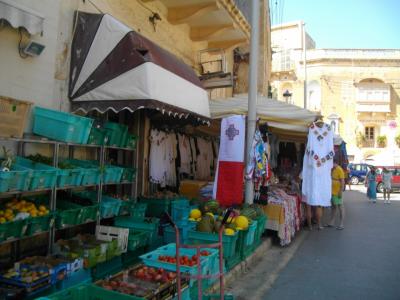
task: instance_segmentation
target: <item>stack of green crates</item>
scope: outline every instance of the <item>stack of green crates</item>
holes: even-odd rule
[[[106,130],[107,141],[107,145],[115,147],[126,147],[127,143],[128,133],[128,127],[125,125],[117,123],[110,122],[106,122],[104,125],[104,129]]]
[[[147,239],[144,239],[149,246],[151,248],[157,244],[159,240],[158,231],[160,220],[156,218],[152,218],[143,220],[140,218],[129,216],[121,216],[116,218],[115,217],[114,225],[117,227],[128,228],[130,231],[128,241],[128,250],[134,250],[143,246],[142,244],[138,245],[141,237],[147,237]],[[139,235],[140,232],[144,232],[146,235]]]

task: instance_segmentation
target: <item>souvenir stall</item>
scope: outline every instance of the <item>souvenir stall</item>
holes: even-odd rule
[[[299,230],[305,214],[301,203],[300,182],[299,175],[301,168],[305,142],[309,124],[315,120],[318,114],[306,110],[293,105],[259,96],[257,107],[258,127],[254,139],[250,163],[246,168],[246,177],[254,181],[255,193],[254,202],[260,204],[267,216],[266,229],[276,231],[282,246],[289,244],[297,231]],[[247,95],[239,95],[227,100],[210,100],[211,115],[214,120],[236,113],[247,114]]]

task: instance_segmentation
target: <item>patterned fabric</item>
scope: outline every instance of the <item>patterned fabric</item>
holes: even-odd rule
[[[296,195],[288,195],[284,190],[277,188],[273,188],[268,194],[268,205],[264,208],[264,212],[267,214],[268,218],[267,225],[267,229],[278,231],[278,236],[280,239],[280,245],[285,246],[291,243],[292,239],[300,228],[301,217],[299,213],[301,210],[301,203]]]

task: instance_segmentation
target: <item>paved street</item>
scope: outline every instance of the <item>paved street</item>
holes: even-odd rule
[[[392,299],[396,300],[400,299],[400,194],[395,194],[392,204],[388,205],[378,200],[377,204],[368,203],[365,194],[365,188],[361,186],[353,187],[353,191],[345,192],[346,219],[344,231],[328,228],[321,231],[301,231],[291,245],[285,248],[275,245],[269,250],[264,259],[255,266],[245,275],[231,285],[230,291],[234,293],[237,299],[294,300],[292,299],[321,300],[339,299],[344,300]]]
[[[308,299],[400,299],[400,201],[394,201],[389,206],[380,201],[376,204],[368,203],[364,194],[359,191],[345,192],[346,214],[345,230],[326,229],[322,231],[313,231],[306,238],[293,258],[279,275],[272,287],[265,295],[263,299]],[[360,185],[357,189],[364,190]],[[394,198],[399,199],[399,194]]]

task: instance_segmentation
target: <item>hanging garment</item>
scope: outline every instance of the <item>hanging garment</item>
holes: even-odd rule
[[[314,122],[309,129],[307,146],[303,162],[303,167],[302,176],[303,180],[302,191],[303,196],[306,203],[313,206],[322,206],[327,207],[331,206],[331,170],[333,166],[334,149],[333,142],[333,133],[331,127],[327,124],[323,124],[320,129]]]
[[[178,134],[179,151],[180,155],[180,166],[179,171],[182,175],[182,173],[190,174],[191,172],[190,166],[191,164],[191,157],[190,142],[189,138],[185,135],[181,134]]]
[[[269,137],[270,147],[271,147],[270,152],[270,160],[271,168],[274,169],[278,166],[279,145],[279,141],[278,137],[274,135],[270,135]]]
[[[150,144],[149,167],[149,178],[150,182],[158,184],[165,187],[166,181],[166,172],[167,168],[166,161],[166,150],[165,145],[166,135],[164,132],[153,129],[150,133]]]
[[[165,163],[166,167],[166,180],[165,184],[168,186],[175,187],[177,182],[176,171],[176,165],[175,161],[177,157],[177,142],[175,133],[169,133],[166,138],[165,147],[166,154],[165,159],[166,159]]]
[[[218,200],[221,206],[231,206],[237,204],[241,204],[243,201],[243,186],[244,156],[245,134],[245,116],[237,115],[222,119],[221,126],[221,135],[219,153],[219,158],[217,172],[214,183],[213,197]]]
[[[246,177],[253,180],[258,181],[266,175],[267,171],[267,156],[264,141],[263,143],[262,137],[260,131],[256,130],[254,136],[252,144],[251,152],[249,154],[249,158],[246,173]]]
[[[197,159],[197,163],[198,161],[195,177],[195,179],[200,180],[208,180],[210,176],[211,172],[210,169],[211,165],[210,164],[212,157],[212,151],[210,151],[209,144],[207,141],[202,138],[197,138],[197,142],[199,153],[198,151]]]

